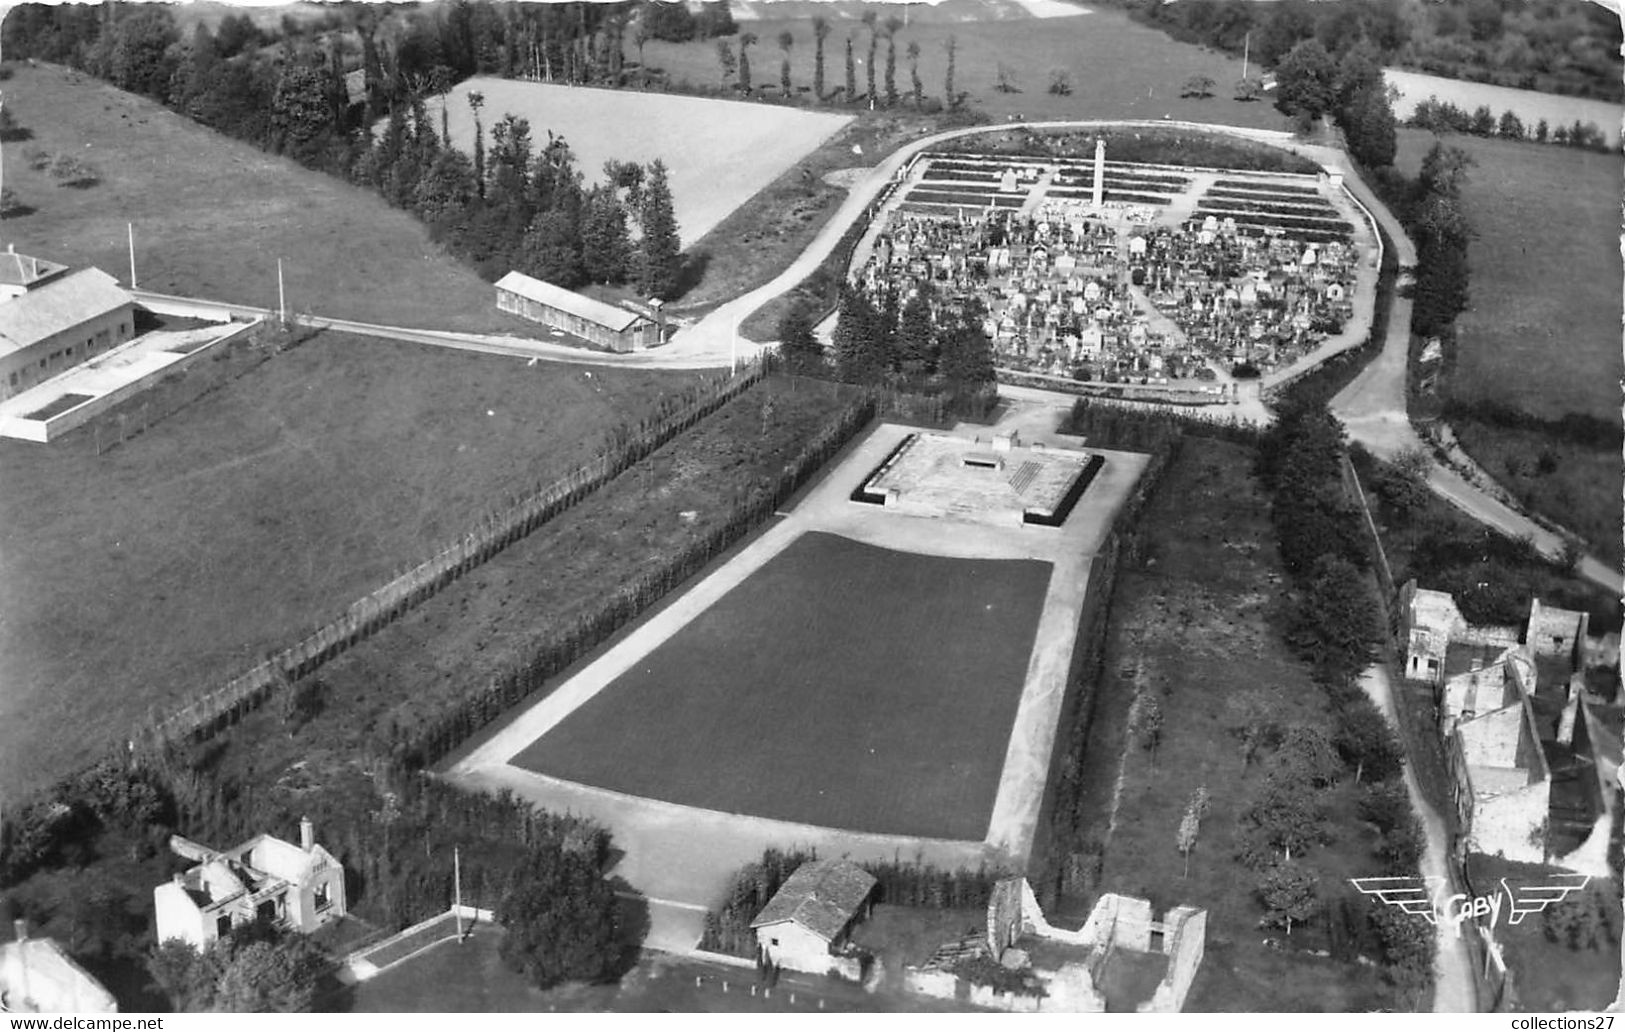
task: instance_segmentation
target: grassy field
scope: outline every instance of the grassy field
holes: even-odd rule
[[[1593,448],[1553,438],[1537,431],[1501,427],[1473,420],[1452,419],[1451,425],[1463,448],[1499,482],[1532,510],[1546,514],[1585,539],[1596,554],[1618,563],[1625,555],[1621,500],[1625,495],[1625,472],[1619,449]]]
[[[689,276],[695,285],[683,295],[678,310],[683,312],[712,307],[768,282],[804,250],[845,198],[847,189],[827,182],[824,177],[838,170],[871,165],[903,144],[936,127],[937,119],[907,111],[865,112],[745,202],[688,250]],[[740,328],[749,339],[773,340],[777,330],[777,311],[760,324],[755,314]]]
[[[1259,928],[1264,911],[1254,893],[1258,878],[1235,859],[1239,817],[1264,778],[1262,763],[1245,768],[1238,741],[1225,731],[1227,699],[1242,690],[1269,689],[1278,722],[1326,726],[1328,701],[1273,630],[1281,569],[1273,550],[1267,500],[1249,475],[1252,453],[1238,446],[1189,438],[1144,514],[1145,542],[1140,564],[1123,569],[1114,594],[1102,690],[1081,773],[1103,860],[1094,888],[1150,898],[1159,911],[1184,902],[1209,911],[1206,954],[1186,1004],[1186,1012],[1271,1011],[1359,1011],[1385,1005],[1374,969],[1312,952],[1330,947],[1324,920],[1295,927],[1291,936]],[[1354,821],[1351,785],[1321,792],[1333,840],[1298,858],[1318,874],[1321,900],[1334,901],[1349,891],[1344,878],[1370,873],[1378,862],[1370,856],[1372,832]],[[1165,723],[1155,757],[1134,745],[1125,727],[1136,682],[1160,694]],[[1212,800],[1185,875],[1175,836],[1188,801],[1199,785],[1208,788]],[[1082,920],[1090,898],[1066,898],[1063,915]]]
[[[98,456],[93,425],[48,446],[0,440],[0,732],[0,787],[19,788],[48,779],[123,736],[148,711],[230,677],[448,541],[505,496],[579,465],[604,431],[641,414],[654,396],[688,381],[680,374],[525,365],[518,360],[324,334],[247,370],[127,442]],[[122,413],[138,426],[141,401],[101,418],[104,444]],[[184,375],[189,379],[218,376],[237,359],[205,362]],[[144,399],[161,409],[162,393]]]
[[[1458,319],[1460,343],[1450,391],[1461,398],[1490,397],[1549,418],[1573,411],[1618,420],[1620,412],[1621,263],[1618,234],[1621,175],[1625,168],[1622,157],[1551,146],[1452,135],[1444,141],[1474,157],[1464,195],[1467,213],[1477,234],[1469,249],[1471,308]],[[1397,168],[1414,175],[1434,136],[1421,130],[1401,130]]]
[[[1442,391],[1462,400],[1489,399],[1551,420],[1572,412],[1619,423],[1622,373],[1620,338],[1622,270],[1617,231],[1621,176],[1625,166],[1620,156],[1456,135],[1446,140],[1473,156],[1465,194],[1468,215],[1477,233],[1470,247],[1470,307],[1458,320],[1459,338],[1455,365]],[[1618,447],[1585,447],[1536,429],[1509,429],[1451,417],[1463,447],[1484,468],[1533,509],[1586,538],[1591,549],[1613,560],[1621,556],[1621,468]],[[1399,167],[1412,174],[1435,137],[1419,130],[1402,130]]]
[[[421,223],[373,194],[222,136],[156,104],[61,67],[19,65],[6,85],[6,111],[34,136],[5,148],[4,183],[32,213],[5,219],[4,236],[21,251],[76,265],[93,264],[126,282],[129,274],[127,224],[134,224],[138,283],[145,289],[269,306],[277,304],[276,261],[283,258],[288,305],[296,311],[393,324],[474,331],[533,332],[534,326],[495,311],[492,288],[433,244]],[[88,188],[66,188],[28,162],[33,151],[75,155],[97,167],[102,181]]]
[[[815,388],[777,379],[756,385],[582,501],[371,638],[331,662],[314,675],[324,686],[321,716],[290,733],[273,706],[252,715],[223,739],[222,770],[234,782],[285,787],[293,799],[308,785],[340,783],[371,748],[388,746],[390,726],[414,727],[423,713],[482,688],[553,636],[600,607],[608,585],[618,585],[642,573],[651,562],[708,535],[739,498],[764,478],[777,473],[844,401],[849,392],[826,383]],[[764,434],[763,405],[771,405],[771,421]]]
[[[976,840],[985,835],[1050,571],[1046,562],[949,559],[890,551],[824,533],[809,533],[796,541],[516,758],[515,764],[560,778],[692,806],[859,831]]]
[[[1158,31],[1132,23],[1124,13],[1101,8],[1075,17],[952,23],[939,20],[915,22],[898,33],[896,84],[901,98],[912,93],[905,46],[917,41],[921,52],[919,70],[925,96],[941,100],[945,88],[946,38],[956,36],[955,89],[969,92],[968,106],[999,122],[1018,114],[1028,120],[1101,117],[1182,119],[1269,128],[1286,128],[1286,121],[1267,103],[1233,101],[1232,86],[1241,76],[1241,62],[1198,47],[1175,42]],[[756,86],[778,92],[781,53],[775,40],[786,29],[795,37],[790,53],[792,84],[798,91],[812,84],[815,46],[809,17],[792,19],[766,18],[747,25],[761,40],[750,52]],[[714,41],[670,44],[651,40],[644,49],[648,66],[664,70],[672,80],[703,86],[722,83]],[[853,35],[858,92],[866,90],[867,29],[857,19],[835,16],[825,49],[825,91],[844,87],[844,40]],[[1203,99],[1179,97],[1186,80],[1203,74],[1215,80],[1214,97]],[[1048,92],[1053,70],[1069,74],[1073,90],[1068,97]],[[877,50],[876,86],[884,101],[885,40]],[[999,65],[1004,65],[1014,92],[997,91]],[[628,61],[636,61],[636,52],[629,48]]]
[[[567,140],[588,183],[601,180],[606,160],[648,163],[660,158],[668,169],[678,227],[685,246],[701,238],[733,210],[849,121],[850,115],[790,109],[680,95],[654,94],[481,77],[460,82],[448,95],[447,114],[450,135],[456,146],[471,153],[475,122],[466,98],[473,91],[485,95],[482,121],[487,130],[508,113],[530,120],[532,139],[545,143],[549,131]],[[431,114],[438,120],[440,100],[431,103]]]

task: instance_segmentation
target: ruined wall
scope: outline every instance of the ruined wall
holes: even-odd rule
[[[1205,953],[1207,911],[1182,904],[1169,911],[1164,921],[1164,952],[1169,955],[1169,967],[1151,1000],[1142,1003],[1137,1009],[1143,1013],[1179,1013],[1182,1008]]]

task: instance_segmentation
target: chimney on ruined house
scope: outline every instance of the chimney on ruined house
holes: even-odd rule
[[[314,838],[313,823],[306,815],[300,819],[300,841],[301,849],[308,854],[314,847]]]

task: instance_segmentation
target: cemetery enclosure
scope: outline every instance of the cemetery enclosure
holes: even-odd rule
[[[739,206],[851,120],[850,116],[676,95],[607,90],[491,78],[473,78],[460,84],[448,93],[446,114],[451,138],[457,147],[471,153],[475,122],[467,99],[472,91],[485,97],[481,120],[488,138],[494,124],[508,113],[529,120],[533,140],[543,147],[550,132],[566,139],[588,183],[600,181],[606,160],[648,163],[660,158],[667,167],[682,244],[690,246]],[[441,100],[430,103],[436,117]]]
[[[516,765],[568,781],[709,809],[858,831],[977,841],[986,833],[1050,575],[1050,563],[1029,560],[956,559],[903,553],[815,531],[802,536],[513,760]]]

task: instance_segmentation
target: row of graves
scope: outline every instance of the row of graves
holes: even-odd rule
[[[1041,186],[1044,199],[1092,201],[1095,175],[1093,163],[1075,160],[1021,161],[998,155],[957,154],[949,156],[931,155],[924,159],[923,167],[902,202],[904,211],[932,214],[953,214],[960,209],[1022,208]],[[1144,223],[1155,219],[1158,210],[1191,188],[1192,176],[1171,167],[1104,162],[1102,170],[1102,204],[1127,220]]]
[[[983,298],[998,365],[1005,368],[1092,380],[1154,384],[1215,377],[1208,365],[1250,364],[1265,374],[1311,351],[1350,319],[1359,252],[1351,228],[1311,181],[1220,176],[1198,199],[1194,217],[1175,225],[1157,217],[1169,194],[1118,199],[1096,208],[1087,198],[1092,172],[1081,168],[1053,170],[1042,202],[1023,213],[1006,206],[902,205],[883,229],[868,263],[854,278],[873,294],[896,288],[907,298],[929,280],[939,300],[955,303],[973,293]],[[1148,189],[1186,190],[1190,179],[1157,168]],[[927,174],[969,176],[978,169],[958,156],[945,169],[935,162]],[[986,183],[1020,173],[1039,174],[1029,166],[1001,168],[989,161]]]

